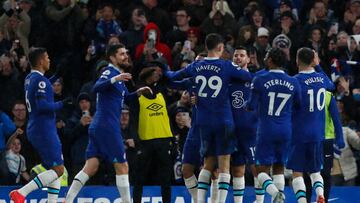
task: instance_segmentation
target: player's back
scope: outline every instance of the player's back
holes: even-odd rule
[[[328,78],[324,77],[324,75],[311,70],[310,72],[301,72],[294,77],[298,79],[301,87],[302,102],[301,107],[294,112],[293,121],[293,142],[305,142],[320,141],[324,139],[325,125],[325,95],[327,87],[327,82]]]
[[[291,121],[294,104],[300,103],[300,88],[296,79],[279,70],[270,70],[269,72],[256,76],[253,81],[253,94],[249,104],[249,108],[256,108],[259,120],[257,132],[258,137],[265,140],[287,140],[291,138],[292,128]]]
[[[48,108],[40,103],[40,99],[44,100],[49,104],[54,104],[54,96],[53,92],[52,87],[49,81],[43,74],[38,71],[32,71],[25,79],[25,98],[26,104],[29,114],[29,119],[27,129],[28,133],[32,134],[37,132],[48,131],[46,132],[52,131],[56,132],[55,121],[56,123],[56,118],[55,109]]]
[[[197,124],[202,125],[209,125],[229,123],[233,123],[232,113],[231,111],[229,95],[229,84],[232,78],[238,77],[239,72],[230,61],[227,61],[220,59],[205,58],[207,59],[201,61],[193,63],[192,68],[193,76],[195,80],[197,96],[198,96],[197,103]]]

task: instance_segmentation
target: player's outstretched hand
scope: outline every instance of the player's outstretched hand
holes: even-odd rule
[[[63,100],[62,101],[63,105],[72,105],[73,103],[73,98],[72,97],[68,97]]]
[[[146,86],[144,87],[142,87],[136,90],[137,95],[139,96],[147,92],[151,93],[149,94],[153,94],[153,93],[150,87]]]
[[[118,81],[128,81],[132,79],[132,75],[129,73],[122,73],[120,74],[116,76],[115,75],[115,80]]]

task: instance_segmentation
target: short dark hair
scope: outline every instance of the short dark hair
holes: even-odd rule
[[[224,42],[224,41],[221,35],[214,33],[212,33],[207,35],[205,41],[206,47],[208,51],[211,50],[215,49],[219,44]]]
[[[39,59],[48,51],[44,48],[40,47],[34,47],[30,49],[29,54],[28,56],[31,67],[36,67],[38,65]]]
[[[121,44],[109,45],[106,50],[106,55],[107,59],[110,59],[110,56],[114,56],[117,53],[118,49],[122,48],[126,48],[125,47],[124,45],[120,43]]]
[[[249,55],[249,53],[248,49],[244,46],[238,46],[235,48],[235,52],[237,50],[245,50],[247,55]]]
[[[297,51],[297,56],[298,62],[304,65],[309,65],[313,62],[315,55],[313,50],[309,48],[305,47],[301,48]]]
[[[273,64],[274,64],[279,67],[280,67],[284,66],[286,57],[285,53],[280,49],[278,48],[272,48],[272,49],[268,51],[268,57],[271,58]]]

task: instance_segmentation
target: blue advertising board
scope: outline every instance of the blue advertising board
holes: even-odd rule
[[[85,186],[80,192],[77,198],[77,203],[122,203],[118,191],[116,187],[104,186]],[[360,202],[360,187],[333,187],[331,193],[329,200],[332,203],[353,203]],[[154,186],[145,186],[143,192],[142,203],[161,203],[161,196],[160,187]],[[172,203],[190,203],[191,199],[185,187],[181,186],[172,186]],[[47,193],[43,190],[38,190],[30,194],[27,198],[27,203],[47,203]],[[0,187],[0,203],[9,203],[8,193],[15,187]],[[244,203],[252,203],[255,199],[255,194],[252,187],[247,187],[245,191]],[[285,191],[286,199],[285,203],[296,203],[296,200],[292,188],[286,187]],[[68,189],[67,187],[61,189],[58,202],[62,202]],[[228,197],[227,203],[233,202],[232,197],[232,192],[230,189]],[[271,202],[269,197],[267,194],[265,202]],[[313,199],[315,203],[315,196]]]

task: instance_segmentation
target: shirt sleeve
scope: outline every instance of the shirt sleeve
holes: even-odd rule
[[[192,76],[192,71],[193,65],[192,63],[188,65],[184,68],[180,70],[176,71],[167,71],[165,72],[165,76],[170,80],[174,81],[175,80],[180,80],[184,78],[187,78]]]
[[[251,90],[250,94],[249,99],[246,105],[246,109],[253,111],[257,109],[258,107],[259,97],[260,97],[258,84],[259,78],[257,77],[255,77],[252,82],[251,85]]]
[[[343,134],[341,121],[340,119],[338,110],[334,96],[331,95],[331,100],[329,106],[329,111],[331,118],[332,119],[335,131],[336,140],[341,139],[343,139]],[[342,142],[344,142],[343,140]]]
[[[108,88],[118,81],[115,80],[115,76],[111,77],[111,71],[107,69],[108,70],[103,71],[101,75],[95,84],[93,88],[94,93],[95,92],[99,92],[103,91]]]
[[[325,79],[324,82],[326,86],[326,88],[327,90],[331,91],[335,90],[335,86],[331,79],[327,76],[320,65],[316,65],[315,67],[315,71],[321,74],[324,78]]]
[[[36,87],[35,92],[35,99],[36,105],[39,111],[41,112],[56,111],[62,108],[63,104],[61,101],[57,102],[49,102],[47,98],[47,91],[52,91],[51,85],[44,79],[40,79],[36,82],[35,83]]]
[[[229,66],[228,71],[229,69],[232,77],[232,78],[237,79],[239,79],[243,81],[251,81],[252,79],[253,78],[251,73],[247,71],[241,69],[240,67],[233,63],[230,63],[230,68]]]
[[[299,83],[297,79],[295,78],[294,77],[295,84],[294,82],[295,86],[294,84],[295,91],[294,98],[294,107],[297,109],[301,108],[302,99],[301,88]]]

